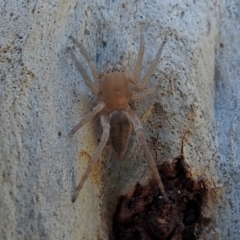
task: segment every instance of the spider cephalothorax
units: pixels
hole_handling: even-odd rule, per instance
[[[101,140],[94,153],[87,169],[75,191],[72,200],[74,203],[84,183],[91,171],[93,166],[99,158],[109,138],[114,151],[119,159],[122,159],[127,147],[130,135],[133,127],[136,133],[138,140],[142,147],[160,189],[166,201],[168,198],[166,194],[158,171],[155,162],[149,149],[143,132],[143,128],[138,117],[131,109],[129,105],[129,100],[142,100],[155,91],[156,86],[153,86],[142,91],[148,84],[154,70],[160,59],[161,53],[165,44],[165,40],[161,45],[160,48],[147,73],[139,83],[144,50],[144,39],[143,34],[141,34],[140,45],[137,62],[135,68],[134,74],[123,67],[119,65],[109,67],[105,72],[101,73],[97,71],[94,63],[84,47],[74,37],[70,37],[73,42],[78,46],[81,53],[86,59],[93,75],[96,80],[93,82],[89,77],[82,66],[77,59],[71,48],[68,49],[76,66],[84,79],[88,87],[91,89],[92,93],[98,97],[98,103],[91,112],[82,117],[81,121],[70,131],[69,135],[73,134],[84,124],[93,118],[98,113],[100,113],[100,120],[103,130]]]

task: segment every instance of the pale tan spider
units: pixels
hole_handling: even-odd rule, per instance
[[[114,151],[120,160],[126,151],[132,129],[132,124],[138,140],[142,147],[162,194],[165,199],[168,200],[158,171],[152,155],[147,145],[142,126],[138,117],[131,109],[129,105],[129,100],[142,100],[154,92],[157,86],[153,86],[140,93],[148,84],[152,74],[156,66],[159,62],[162,51],[166,41],[162,43],[155,59],[153,60],[147,73],[139,83],[138,81],[140,77],[144,50],[144,37],[142,32],[140,39],[140,47],[136,64],[134,75],[122,66],[118,65],[109,67],[105,72],[101,73],[97,70],[94,63],[84,47],[74,37],[70,36],[70,39],[78,46],[81,53],[86,59],[89,66],[94,77],[98,81],[94,81],[91,80],[82,66],[78,61],[74,53],[71,48],[67,48],[74,62],[92,93],[98,97],[98,103],[91,112],[82,117],[79,123],[70,131],[69,135],[73,135],[78,129],[93,118],[98,113],[100,113],[100,120],[103,130],[101,140],[95,151],[83,176],[73,195],[72,199],[73,203],[77,198],[79,193],[90,173],[94,164],[97,162],[109,138]]]

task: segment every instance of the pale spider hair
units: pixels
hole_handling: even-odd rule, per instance
[[[109,68],[102,73],[97,70],[95,64],[82,44],[77,41],[74,37],[70,36],[70,38],[78,47],[81,53],[85,58],[96,81],[92,81],[82,66],[77,59],[71,48],[67,48],[76,66],[80,72],[86,84],[90,89],[94,95],[98,96],[98,103],[91,112],[82,117],[79,123],[70,131],[69,135],[73,135],[78,129],[93,118],[98,113],[100,113],[100,120],[103,130],[101,140],[96,149],[82,178],[73,195],[72,199],[73,203],[77,198],[79,193],[90,173],[94,165],[98,160],[109,138],[114,151],[120,160],[122,158],[127,148],[133,125],[138,141],[142,147],[162,194],[164,199],[168,200],[156,164],[150,151],[145,138],[142,126],[138,117],[129,106],[129,100],[137,101],[141,100],[152,94],[156,89],[156,85],[148,88],[144,90],[148,84],[155,69],[160,60],[161,54],[166,42],[165,39],[160,47],[155,59],[151,63],[150,67],[148,71],[141,81],[139,81],[142,65],[144,50],[144,38],[143,33],[141,33],[140,40],[140,46],[134,73],[133,74],[128,70],[120,65],[117,65]]]

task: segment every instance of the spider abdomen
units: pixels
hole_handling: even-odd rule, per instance
[[[129,118],[129,116],[127,112],[121,110],[119,111],[115,111],[111,113],[109,117],[110,127],[110,139],[113,149],[117,156],[120,161],[126,151],[131,133],[132,129],[132,124]]]

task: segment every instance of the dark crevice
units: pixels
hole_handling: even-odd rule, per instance
[[[112,239],[117,240],[136,240],[164,239],[168,240],[173,239],[187,239],[191,240],[198,239],[202,232],[206,222],[204,218],[201,215],[201,209],[206,200],[206,195],[207,189],[203,181],[194,182],[189,176],[187,167],[182,156],[180,156],[170,161],[162,164],[159,171],[161,175],[166,192],[170,200],[168,202],[164,200],[160,193],[156,183],[152,181],[146,186],[138,184],[128,193],[120,198],[118,204],[116,211],[113,218],[113,224]]]

